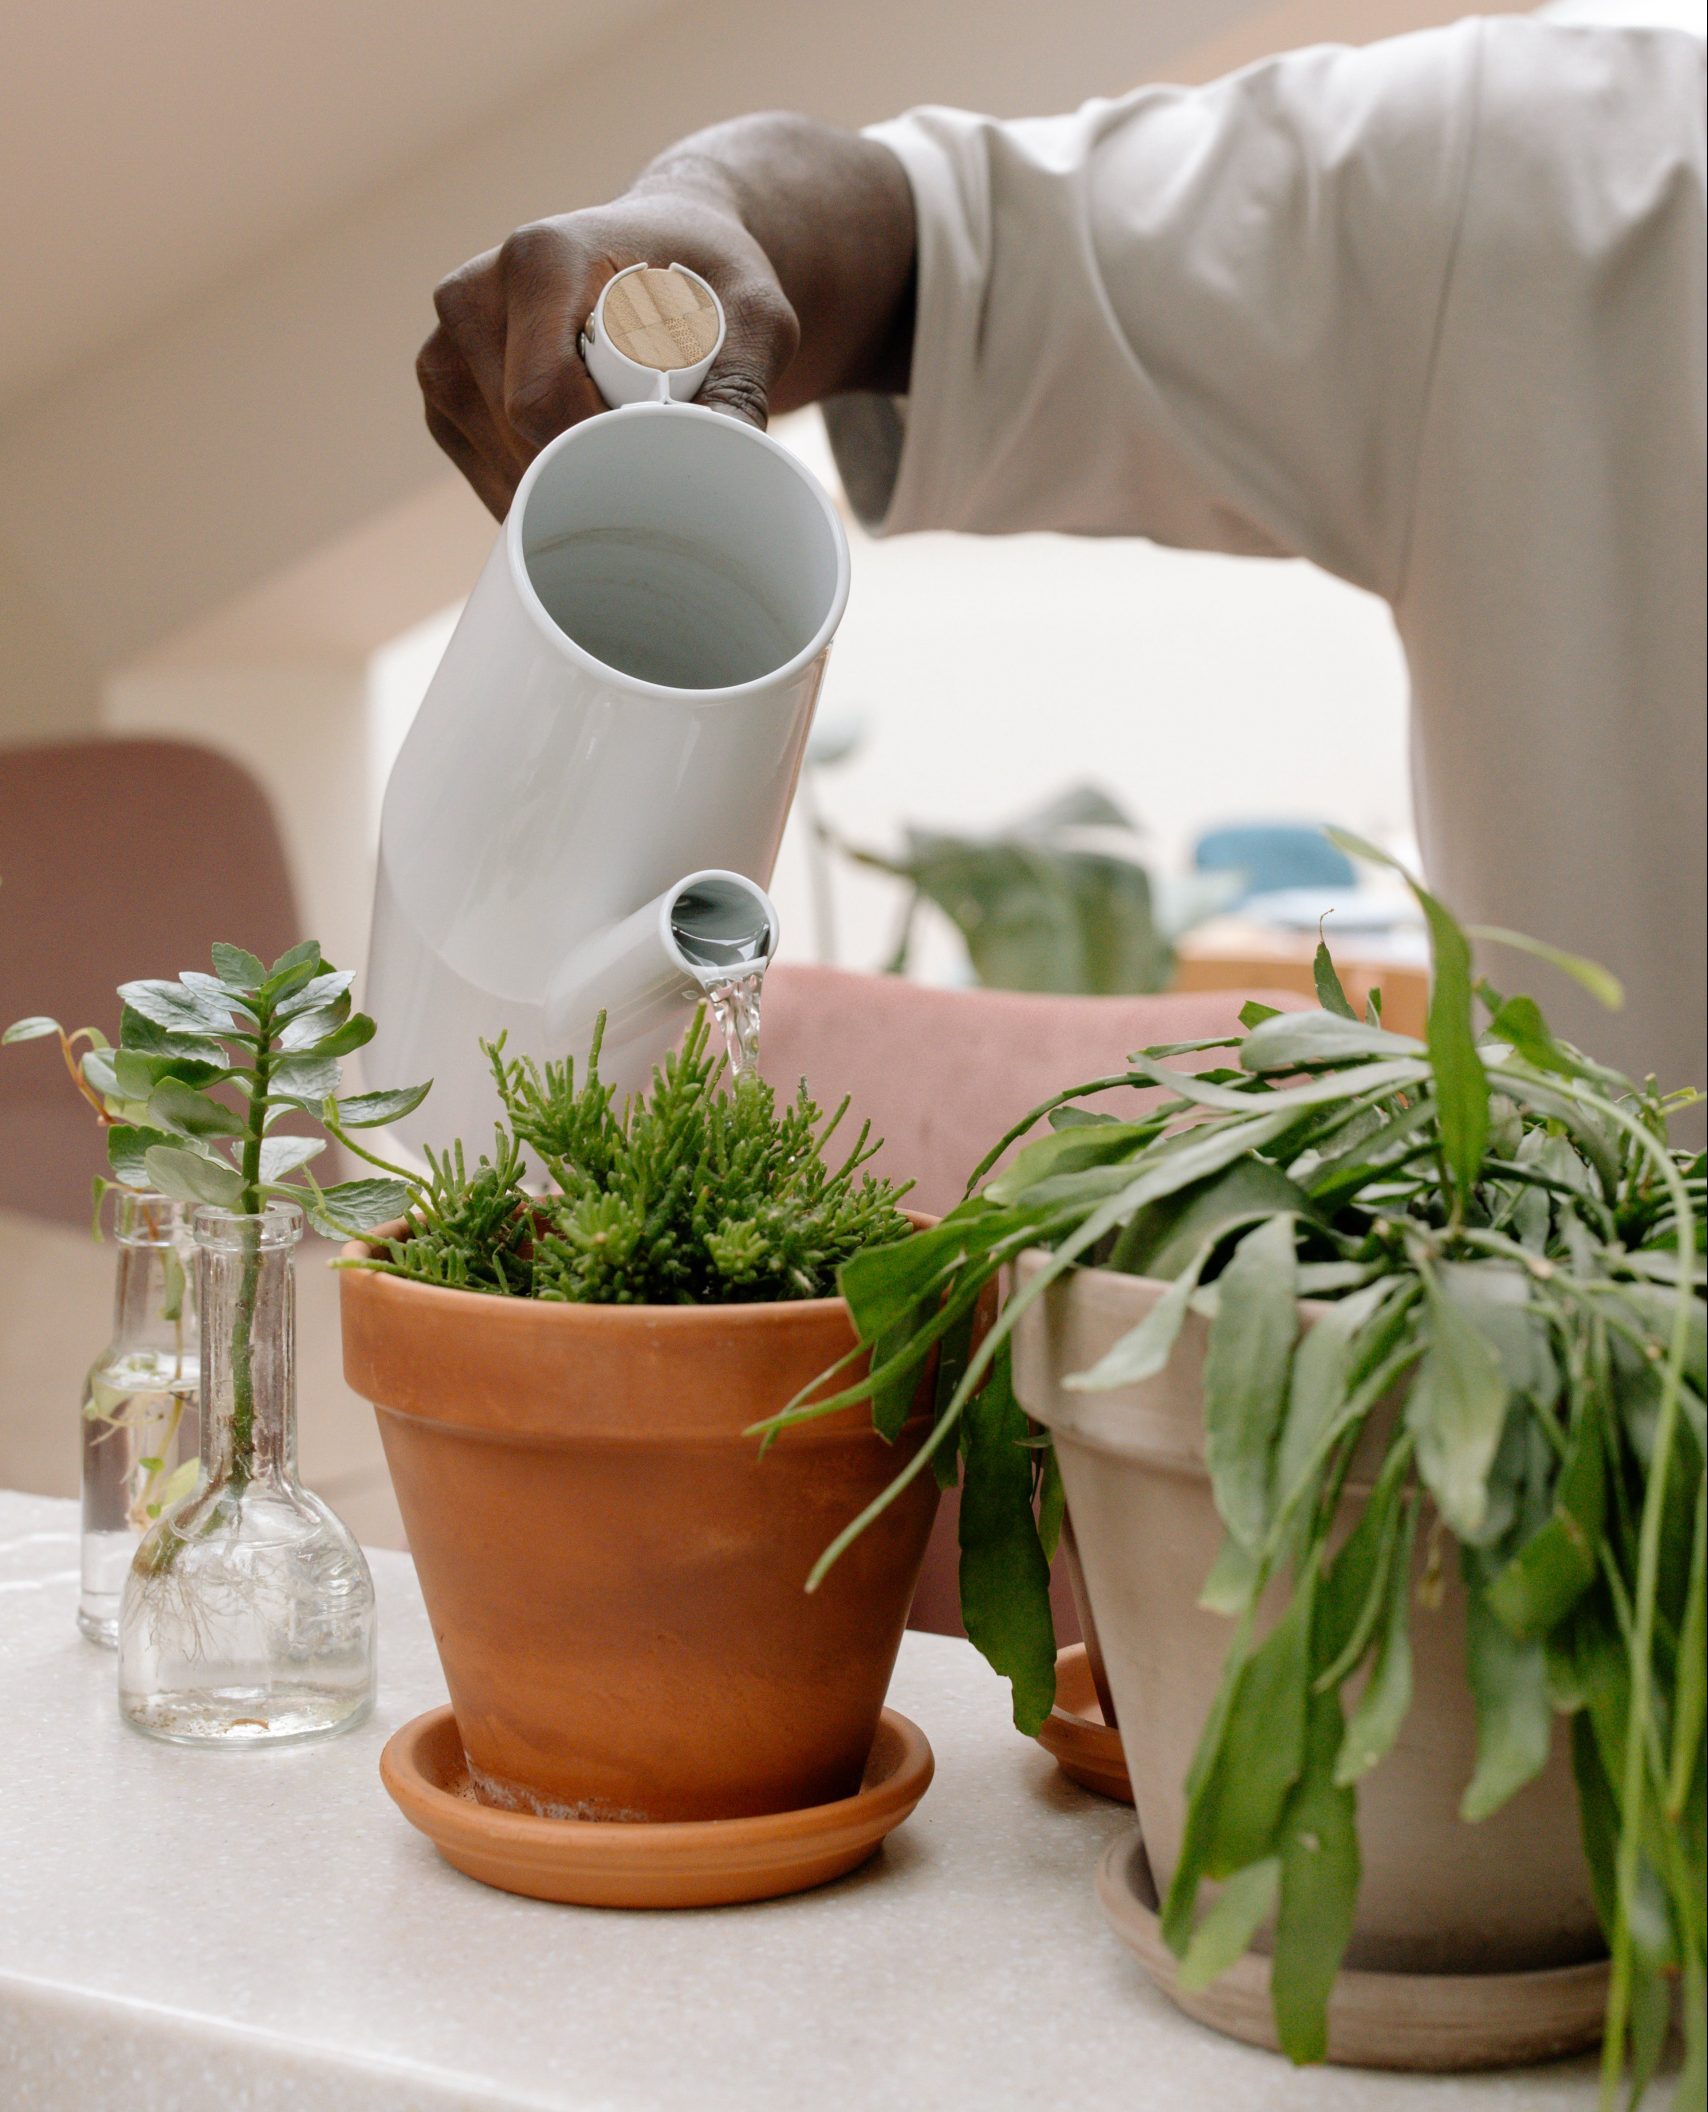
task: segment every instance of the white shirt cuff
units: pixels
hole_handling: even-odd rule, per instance
[[[903,163],[913,196],[916,230],[915,314],[910,394],[904,397],[868,394],[831,398],[823,406],[824,423],[849,502],[864,527],[875,536],[954,526],[952,476],[955,450],[945,384],[963,362],[953,349],[958,319],[964,315],[968,290],[982,281],[983,267],[969,238],[969,217],[956,191],[969,169],[911,115],[866,128],[864,135],[888,147]]]

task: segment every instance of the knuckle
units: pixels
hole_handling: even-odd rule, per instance
[[[741,340],[752,345],[774,374],[780,373],[794,356],[800,342],[800,327],[797,312],[773,280],[756,280],[738,291],[729,303],[732,335],[739,334]]]
[[[564,376],[561,371],[547,369],[523,377],[506,390],[504,407],[506,419],[517,432],[539,444],[552,437],[568,422],[565,403]]]
[[[415,361],[415,374],[422,393],[430,399],[441,397],[447,393],[459,363],[441,332],[435,331],[420,348]]]
[[[440,281],[434,290],[433,301],[435,312],[445,330],[454,331],[470,316],[476,305],[476,276],[480,268],[478,261],[463,266]]]
[[[782,371],[794,358],[799,348],[801,337],[800,323],[793,305],[779,297],[777,308],[771,320],[772,349],[778,373]]]
[[[768,393],[765,383],[756,373],[743,369],[730,369],[710,376],[700,393],[700,401],[716,408],[728,411],[763,429],[768,419]]]
[[[567,248],[565,237],[559,228],[547,221],[524,223],[512,232],[499,250],[499,263],[506,280],[519,276],[528,278],[550,269],[562,260]]]

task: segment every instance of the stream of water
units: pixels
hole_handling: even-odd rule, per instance
[[[733,1080],[757,1069],[761,1026],[761,1002],[765,963],[758,960],[738,975],[704,980],[709,1011],[722,1034]]]

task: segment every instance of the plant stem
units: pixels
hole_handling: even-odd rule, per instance
[[[240,1489],[252,1477],[254,1444],[253,1330],[259,1275],[261,1223],[264,1199],[260,1178],[260,1160],[268,1103],[268,1086],[272,1065],[271,1019],[263,1014],[258,1020],[258,1043],[250,1090],[240,1170],[243,1186],[239,1208],[248,1221],[243,1227],[244,1258],[232,1345],[232,1479]]]
[[[74,1042],[85,1037],[86,1029],[68,1037],[61,1029],[58,1038],[63,1062],[73,1085],[81,1096],[93,1109],[102,1128],[111,1127],[112,1120],[101,1097],[90,1086],[83,1076],[80,1063],[74,1053]]]

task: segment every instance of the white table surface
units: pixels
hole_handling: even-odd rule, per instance
[[[397,1726],[445,1696],[408,1556],[373,1556],[382,1622],[380,1704],[368,1725],[329,1744],[276,1754],[193,1753],[151,1744],[122,1726],[113,1701],[114,1660],[75,1633],[76,1513],[67,1502],[0,1492],[0,2106],[53,2112],[409,2112],[510,2106],[584,2112],[841,2112],[843,2108],[1068,2108],[1078,2112],[1562,2112],[1594,2102],[1589,2063],[1478,2078],[1409,2078],[1345,2070],[1300,2071],[1192,2025],[1158,1996],[1100,1917],[1091,1882],[1098,1855],[1131,1815],[1070,1785],[1008,1725],[1004,1690],[964,1642],[909,1634],[890,1699],[927,1730],[939,1767],[923,1806],[867,1868],[813,1894],[737,1909],[647,1914],[551,1906],[489,1890],[451,1870],[390,1806],[376,1775],[380,1745]]]

